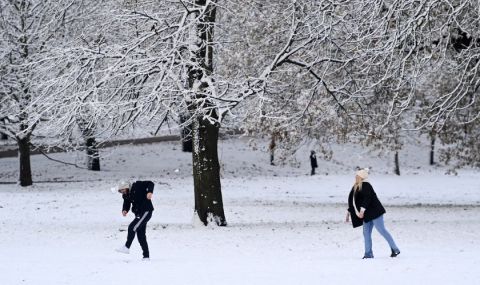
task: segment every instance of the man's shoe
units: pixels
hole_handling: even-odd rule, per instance
[[[150,261],[150,258],[148,257],[143,257],[142,261]]]
[[[128,249],[125,245],[123,246],[116,249],[114,249],[118,252],[126,254],[129,254],[129,247]]]
[[[398,256],[400,253],[399,249],[398,251],[396,251],[392,250],[392,252],[390,256],[391,257],[393,258],[394,257]]]
[[[372,259],[375,257],[371,256],[365,256],[361,259]]]

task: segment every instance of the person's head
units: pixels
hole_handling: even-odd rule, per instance
[[[120,182],[117,186],[117,191],[122,194],[127,194],[131,186],[129,182],[125,181]]]
[[[311,153],[312,155],[316,153],[315,152],[314,150],[311,150]]]
[[[368,173],[369,169],[367,168],[363,168],[365,169],[360,169],[356,171],[355,176],[355,184],[354,186],[355,190],[361,190],[362,184],[362,182],[368,179]]]

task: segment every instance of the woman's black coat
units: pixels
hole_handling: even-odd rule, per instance
[[[371,184],[367,182],[363,182],[362,187],[360,191],[354,192],[354,189],[351,190],[348,199],[348,210],[350,213],[351,218],[353,227],[357,227],[362,225],[363,221],[368,222],[381,216],[386,212],[383,206],[379,200]],[[364,217],[363,219],[358,218],[355,212],[353,205],[353,196],[355,192],[355,203],[359,212],[361,207],[365,208]]]

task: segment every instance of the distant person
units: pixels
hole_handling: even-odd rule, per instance
[[[312,150],[310,155],[311,169],[311,175],[315,175],[315,168],[319,167],[318,166],[317,161],[316,154],[314,150]]]
[[[390,246],[391,252],[391,257],[395,257],[399,255],[400,251],[389,232],[385,229],[383,216],[386,212],[370,183],[366,181],[368,177],[368,169],[361,169],[356,172],[355,183],[353,186],[348,198],[348,211],[346,217],[346,222],[349,222],[349,218],[351,217],[353,227],[357,227],[363,224],[363,232],[365,248],[365,251],[363,259],[374,258],[372,247],[372,231],[374,226],[382,236],[383,236]]]
[[[128,231],[127,240],[124,246],[121,247],[115,250],[122,253],[128,254],[131,245],[136,234],[143,252],[143,260],[149,260],[149,250],[146,235],[146,230],[147,224],[151,217],[152,217],[153,205],[151,201],[153,193],[154,185],[153,181],[136,181],[130,186],[130,182],[123,182],[118,185],[118,192],[122,194],[123,200],[122,215],[126,216],[132,205],[132,211],[135,215],[134,220],[129,224]]]

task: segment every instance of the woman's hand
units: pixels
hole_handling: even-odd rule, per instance
[[[360,219],[363,219],[364,217],[365,208],[362,207],[360,211],[357,215]]]

